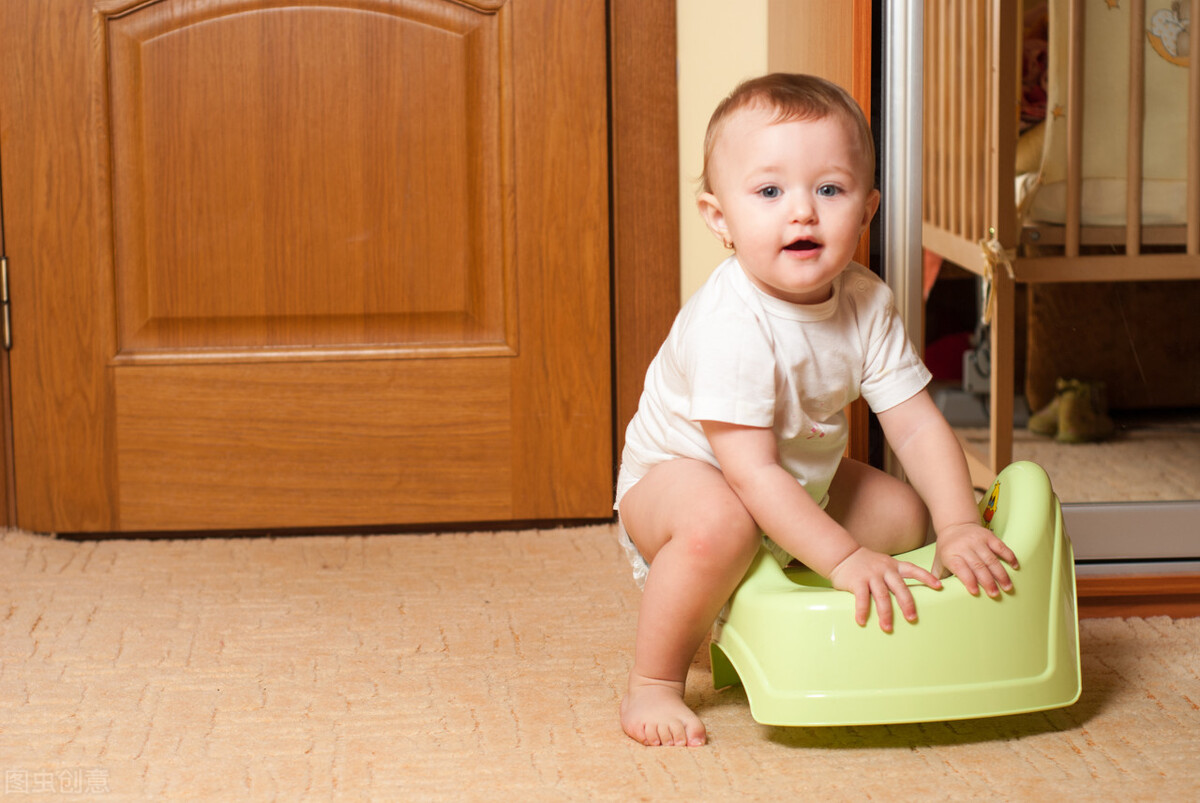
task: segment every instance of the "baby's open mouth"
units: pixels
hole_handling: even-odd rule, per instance
[[[796,251],[808,251],[816,249],[820,247],[820,244],[813,240],[807,239],[800,239],[791,243],[785,247],[785,250]]]

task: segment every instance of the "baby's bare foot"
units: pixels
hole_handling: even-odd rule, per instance
[[[631,677],[627,694],[621,705],[621,722],[626,733],[634,739],[648,746],[703,746],[706,741],[706,731],[702,722],[683,701],[684,684],[672,682]]]

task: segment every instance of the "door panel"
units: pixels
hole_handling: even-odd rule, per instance
[[[34,530],[154,530],[298,527],[607,516],[610,510],[612,443],[609,342],[605,26],[603,2],[391,0],[5,0],[0,17],[6,53],[0,111],[30,124],[3,128],[5,213],[13,297],[21,297],[11,353],[18,524]]]
[[[398,348],[410,343],[446,347],[490,345],[500,353],[512,350],[512,191],[511,53],[502,33],[510,9],[489,13],[451,3],[377,4],[374,10],[260,3],[204,7],[162,2],[108,20],[114,255],[121,357],[194,350],[307,347],[312,345]],[[438,269],[397,271],[396,267],[435,264]]]
[[[380,365],[364,362],[164,367],[133,367],[116,372],[118,490],[123,525],[130,529],[226,528],[232,520],[247,528],[271,528],[300,508],[308,520],[358,523],[442,520],[483,521],[507,518],[512,508],[511,472],[494,469],[508,462],[512,446],[507,369],[502,359],[397,361]],[[264,436],[280,431],[292,433],[288,439]],[[458,396],[459,403],[445,404],[447,394]]]

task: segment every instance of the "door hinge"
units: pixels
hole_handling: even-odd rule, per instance
[[[3,337],[3,346],[5,350],[12,350],[12,334],[10,308],[8,270],[8,261],[6,256],[0,256],[0,315],[2,315]]]

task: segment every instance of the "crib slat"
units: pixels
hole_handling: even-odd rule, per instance
[[[1083,122],[1083,88],[1084,26],[1086,22],[1083,0],[1069,0],[1069,28],[1073,35],[1068,38],[1067,124],[1067,169],[1065,223],[1066,229],[1066,257],[1077,257],[1080,252],[1079,232],[1081,221],[1082,159]]]
[[[950,140],[949,159],[946,180],[949,190],[946,204],[950,215],[949,226],[951,231],[962,233],[962,217],[959,213],[960,185],[962,181],[962,137],[951,136]],[[946,88],[947,107],[946,112],[946,126],[953,132],[961,132],[962,128],[959,121],[960,110],[962,106],[962,70],[949,70]],[[961,47],[962,38],[960,24],[961,3],[948,6],[949,16],[946,20],[946,29],[951,40],[959,44],[955,48]]]
[[[1131,0],[1130,13],[1129,68],[1129,96],[1126,181],[1127,185],[1126,210],[1126,254],[1131,255],[1140,254],[1142,233],[1142,193],[1145,73],[1145,0]]]
[[[932,220],[932,203],[933,195],[931,178],[933,174],[933,150],[931,146],[931,134],[934,130],[933,121],[934,91],[935,79],[931,54],[933,50],[930,37],[935,35],[934,18],[930,3],[926,3],[924,7],[923,20],[924,41],[922,71],[922,186],[922,220],[926,223]]]
[[[947,116],[948,100],[947,73],[946,68],[950,58],[949,46],[950,42],[945,30],[945,22],[947,14],[947,3],[942,3],[939,12],[941,34],[940,51],[941,70],[939,78],[938,109],[938,132],[939,154],[938,168],[939,206],[939,224],[944,228],[949,228],[949,212],[946,200],[948,196],[947,184],[949,152]]]
[[[989,177],[986,188],[991,206],[989,227],[994,225],[996,238],[1007,247],[1019,239],[1019,223],[1015,205],[1012,201],[1015,184],[1016,154],[1019,126],[1022,53],[1021,32],[1023,28],[1021,4],[997,0],[993,0],[988,29],[990,57],[995,72],[989,76],[987,154]]]
[[[1191,25],[1192,41],[1189,66],[1188,117],[1188,177],[1187,218],[1188,222],[1187,253],[1192,256],[1200,256],[1200,52],[1196,45],[1196,30],[1200,16],[1200,0],[1191,0]]]
[[[968,197],[971,206],[970,229],[972,233],[982,231],[986,225],[986,195],[978,189],[982,187],[986,163],[983,149],[986,127],[986,116],[982,103],[975,102],[971,104],[973,109],[967,134],[968,142],[972,143]],[[970,3],[969,29],[971,34],[964,42],[970,53],[977,54],[986,52],[984,35],[979,3]],[[986,97],[986,68],[977,57],[968,61],[970,72],[969,84],[972,98]]]
[[[925,158],[923,212],[926,234],[940,242],[959,241],[962,247],[954,249],[958,262],[971,270],[984,270],[983,258],[977,244],[993,228],[1001,242],[1015,242],[1019,236],[1016,213],[1007,195],[1015,184],[1015,157],[1018,119],[1021,53],[1019,7],[1008,0],[928,0],[924,3],[925,43],[923,87],[925,94],[923,154]]]
[[[946,77],[946,66],[949,60],[949,43],[945,32],[946,2],[937,3],[937,26],[939,38],[936,54],[938,59],[937,74],[936,108],[937,156],[936,164],[937,198],[937,223],[943,229],[948,229],[948,213],[946,201],[947,194],[945,185],[948,144],[948,127],[946,123],[947,94]]]

